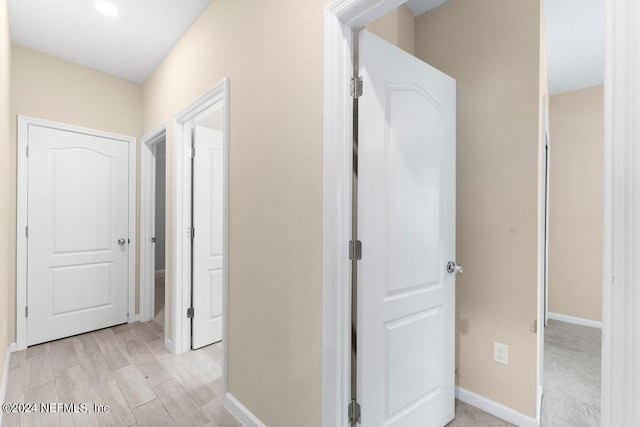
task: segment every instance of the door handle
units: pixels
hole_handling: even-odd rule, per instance
[[[124,238],[119,238],[121,239],[118,239],[117,243],[122,246],[123,245],[127,242],[126,241]]]
[[[458,274],[463,273],[463,267],[460,265],[458,265],[453,261],[448,262],[448,263],[446,268],[448,273],[454,273]]]

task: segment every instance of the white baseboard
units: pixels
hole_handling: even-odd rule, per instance
[[[262,422],[245,407],[230,393],[227,392],[223,397],[223,404],[226,409],[246,427],[267,427]]]
[[[537,395],[536,412],[536,418],[540,424],[541,421],[542,399],[543,393],[543,387],[540,385],[538,385]]]
[[[520,427],[540,427],[539,421],[534,418],[525,415],[506,406],[479,395],[470,391],[460,387],[456,387],[456,398],[470,405],[478,408],[486,412],[504,420],[512,423]]]
[[[16,351],[16,343],[11,343],[7,348],[6,356],[1,378],[0,381],[0,402],[4,403],[5,402],[10,362],[12,353]],[[0,425],[2,425],[2,419],[3,411],[0,411]]]
[[[176,354],[176,351],[171,340],[169,338],[165,338],[165,340],[164,344],[166,349],[171,353]]]
[[[602,329],[602,322],[595,321],[576,317],[555,313],[549,312],[547,313],[548,319],[550,319],[578,325],[600,329]]]

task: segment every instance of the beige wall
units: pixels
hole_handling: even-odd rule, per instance
[[[14,44],[12,48],[11,77],[11,89],[10,150],[9,157],[10,189],[9,216],[10,220],[9,245],[11,249],[9,253],[10,277],[9,292],[11,329],[11,342],[15,341],[15,269],[16,255],[15,251],[16,219],[16,150],[17,146],[16,129],[18,114],[137,137],[141,137],[142,125],[142,87],[133,83]]]
[[[392,11],[370,24],[366,26],[366,29],[383,39],[415,56],[415,30],[416,20],[411,13],[409,8],[405,5],[403,5]]]
[[[331,0],[250,2],[233,0],[216,0],[209,5],[144,86],[144,130],[148,131],[164,121],[170,122],[173,116],[226,76],[230,79],[230,201],[229,209],[228,378],[230,392],[268,426],[320,426],[322,404],[322,122],[323,40],[323,10]],[[167,161],[173,160],[173,132],[169,129],[167,141]],[[173,178],[169,173],[167,201],[171,207]],[[172,231],[167,231],[167,258],[171,259]],[[166,221],[171,225],[173,213],[169,207]],[[171,274],[173,267],[169,260],[166,271]]]
[[[603,229],[603,196],[604,96],[603,85],[551,96],[550,101],[550,190],[549,213],[549,311],[556,313],[597,321],[602,321],[602,261]]]
[[[513,1],[509,0],[453,0],[416,20],[416,51],[418,57],[455,78],[457,82],[458,123],[457,128],[457,261],[465,267],[465,273],[457,277],[457,357],[458,385],[530,416],[535,416],[537,380],[537,335],[531,332],[537,313],[538,222],[540,71],[540,0]],[[509,345],[509,367],[492,361],[493,341]]]
[[[9,313],[13,304],[9,304],[9,253],[10,243],[9,238],[10,222],[9,213],[10,151],[9,115],[10,103],[10,65],[11,49],[7,5],[7,0],[0,0],[0,370],[4,367],[6,354],[9,342],[12,342],[9,335]],[[0,387],[4,379],[0,376]]]
[[[544,231],[545,207],[545,153],[545,138],[548,112],[549,92],[546,28],[544,9],[545,0],[540,0],[540,13],[539,72],[539,91],[538,148],[538,220],[537,224],[538,230],[537,245],[538,249],[537,256],[537,318],[535,327],[544,323],[544,276]],[[536,360],[537,358],[537,384],[541,385],[544,373],[544,333],[538,334]]]

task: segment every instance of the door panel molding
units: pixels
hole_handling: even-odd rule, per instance
[[[22,115],[18,115],[17,137],[18,141],[17,198],[16,258],[16,347],[18,351],[26,349],[28,333],[25,307],[27,306],[27,263],[28,259],[26,234],[28,206],[28,163],[27,150],[29,135],[29,126],[35,126],[104,138],[128,143],[129,170],[128,184],[129,189],[128,202],[128,232],[129,236],[128,271],[127,275],[128,283],[128,319],[130,323],[135,321],[135,289],[136,221],[136,138],[129,136],[61,123]]]

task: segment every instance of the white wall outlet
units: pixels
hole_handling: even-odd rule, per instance
[[[508,347],[509,346],[495,342],[493,344],[493,360],[498,363],[508,365]]]

